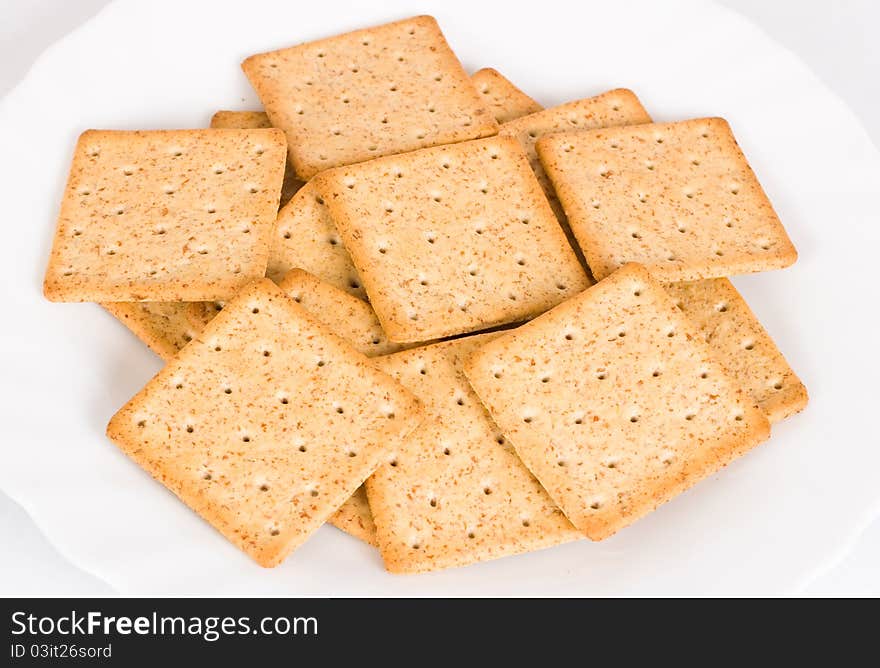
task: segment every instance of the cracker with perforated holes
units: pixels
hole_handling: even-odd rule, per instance
[[[499,336],[494,332],[426,346],[376,359],[377,366],[413,392],[423,403],[427,419],[395,450],[392,460],[379,468],[365,483],[377,529],[378,544],[388,571],[400,573],[428,572],[526,552],[564,543],[581,537],[510,447],[470,387],[461,369],[464,360],[478,347]]]
[[[770,425],[747,392],[737,385],[659,283],[641,265],[629,264],[586,291],[522,327],[487,344],[469,359],[464,369],[472,385],[519,456],[577,528],[594,541],[606,538],[716,471],[769,437]]]
[[[586,288],[589,282],[555,217],[516,139],[495,137],[386,157],[321,173],[317,184],[386,334],[394,342],[418,342],[474,331],[533,317]]]
[[[727,276],[787,267],[798,255],[761,186],[738,145],[726,121],[715,117],[672,123],[639,125],[545,136],[537,142],[537,152],[564,209],[572,229],[597,280],[603,278],[627,262],[643,263],[657,279],[668,282]]]
[[[500,125],[515,119],[541,110],[542,106],[493,68],[482,68],[471,75],[472,83]]]
[[[272,239],[267,270],[267,276],[278,282],[291,269],[300,268],[341,289],[361,299],[365,299],[366,295],[360,278],[345,247],[340,240],[338,232],[313,179],[305,185],[279,213]]]
[[[109,302],[101,305],[120,321],[155,353],[164,360],[171,358],[182,348],[197,335],[201,328],[192,325],[189,316],[190,303],[178,302],[146,302],[142,303],[124,302]]]
[[[349,499],[376,467],[422,419],[418,401],[394,380],[379,371],[345,341],[330,332],[267,278],[245,287],[196,338],[111,419],[106,433],[120,448],[262,566],[276,566]]]
[[[221,110],[214,114],[210,123],[210,128],[232,129],[236,128],[243,129],[272,128],[267,114],[262,111],[235,111]],[[284,179],[282,185],[279,206],[282,207],[287,204],[297,191],[303,186],[303,182],[297,179],[292,168],[288,165],[285,170]]]
[[[62,204],[44,284],[45,296],[54,301],[134,302],[139,301],[190,301],[226,299],[251,280],[264,276],[284,168],[285,142],[282,132],[273,129],[239,130],[208,129],[169,131],[87,131],[79,137]]]
[[[791,368],[781,352],[743,298],[730,281],[724,278],[671,284],[664,286],[721,362],[752,396],[771,423],[778,422],[802,410],[809,402],[806,388]]]
[[[261,100],[273,125],[286,131],[290,159],[298,177],[306,180],[325,169],[426,147],[483,137],[497,133],[498,126],[432,17],[420,16],[251,57],[242,62],[242,67]]]

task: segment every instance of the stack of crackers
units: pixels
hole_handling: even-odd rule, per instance
[[[166,131],[86,131],[76,146],[45,281],[45,296],[54,301],[99,302],[167,362],[162,370],[110,420],[106,433],[122,450],[261,565],[276,566],[326,521],[377,547],[390,572],[424,572],[511,555],[583,538],[601,541],[769,438],[770,425],[803,409],[807,391],[727,276],[787,267],[797,254],[725,120],[710,117],[655,124],[634,93],[621,88],[545,110],[491,68],[467,75],[433,18],[422,16],[247,58],[242,66],[266,111],[216,113],[209,129]]]

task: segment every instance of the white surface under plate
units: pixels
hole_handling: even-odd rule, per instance
[[[354,2],[318,3],[118,1],[45,53],[22,83],[0,103],[0,213],[4,225],[0,256],[3,323],[0,333],[0,404],[4,430],[0,452],[0,487],[21,503],[63,555],[123,593],[167,592],[344,595],[763,593],[794,591],[839,556],[879,508],[880,443],[874,421],[879,373],[873,275],[880,235],[876,217],[880,188],[880,156],[852,114],[797,59],[736,14],[704,3],[543,3],[539,11],[518,11],[511,4],[385,1],[370,7]],[[123,455],[104,436],[105,422],[160,366],[160,361],[98,306],[86,304],[49,304],[39,294],[57,209],[75,139],[82,129],[200,127],[220,108],[256,108],[259,104],[238,66],[248,54],[422,12],[434,13],[468,69],[493,65],[547,106],[619,86],[632,87],[658,121],[717,114],[727,117],[800,252],[800,261],[788,270],[744,277],[735,281],[811,391],[808,411],[774,428],[772,440],[717,475],[606,542],[576,544],[431,575],[402,577],[385,573],[377,552],[328,526],[274,571],[257,567]]]

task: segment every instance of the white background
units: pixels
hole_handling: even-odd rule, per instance
[[[723,4],[742,12],[780,42],[792,49],[837,93],[852,107],[876,143],[880,144],[880,88],[875,75],[880,69],[880,45],[870,36],[880,24],[880,5],[869,0],[834,2],[830,0],[762,2],[758,0],[723,0]],[[0,492],[0,533],[3,543],[0,553],[0,594],[46,593],[107,593],[112,591],[106,584],[68,564],[42,536],[21,508]],[[0,97],[14,85],[44,48],[80,24],[106,4],[106,0],[0,0]],[[813,593],[880,593],[880,522],[874,522],[853,545],[848,555],[829,571],[819,576],[805,591]]]

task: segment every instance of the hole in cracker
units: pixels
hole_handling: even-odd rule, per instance
[[[685,415],[685,420],[690,421],[691,421],[696,417],[694,413],[689,413]]]
[[[484,495],[491,495],[492,493],[492,489],[489,487],[487,486],[483,488],[483,491]]]
[[[194,428],[192,425],[188,425],[187,427],[186,425],[186,432],[188,433],[192,433],[194,432]]]
[[[140,420],[137,422],[137,426],[141,428],[145,427],[146,425],[146,420]]]
[[[314,489],[310,490],[310,496],[312,497],[316,497],[320,494],[319,493],[317,489]]]
[[[639,420],[639,416],[635,415],[634,415],[630,417],[630,422],[633,423],[637,423]]]
[[[276,536],[280,535],[280,531],[277,529],[273,529],[270,531],[270,535],[272,536]]]
[[[245,435],[243,436],[242,437],[242,441],[246,443],[250,442],[250,437],[246,435]]]
[[[781,390],[783,388],[783,384],[780,382],[776,382],[775,384],[774,382],[773,389],[776,390]]]
[[[438,504],[437,499],[433,497],[429,500],[429,505],[432,507],[436,508]]]
[[[523,519],[522,522],[522,526],[528,528],[530,525],[530,521],[527,519]]]
[[[281,397],[279,400],[281,404],[285,405],[289,404],[289,399],[286,397]]]
[[[451,450],[447,447],[445,449],[444,447],[443,453],[444,455],[448,456],[451,454]]]
[[[228,395],[232,393],[232,389],[228,387],[227,387],[224,389],[224,393]]]
[[[261,490],[260,491],[264,492],[269,491],[269,486],[266,484],[261,484],[259,488]]]
[[[307,451],[307,449],[305,445],[301,445],[298,447],[298,451],[302,453],[308,452]]]
[[[746,341],[743,346],[745,350],[750,351],[754,349],[754,342],[750,341]]]
[[[595,501],[591,502],[590,507],[591,509],[596,510],[600,509],[601,505],[602,504],[598,501]]]

